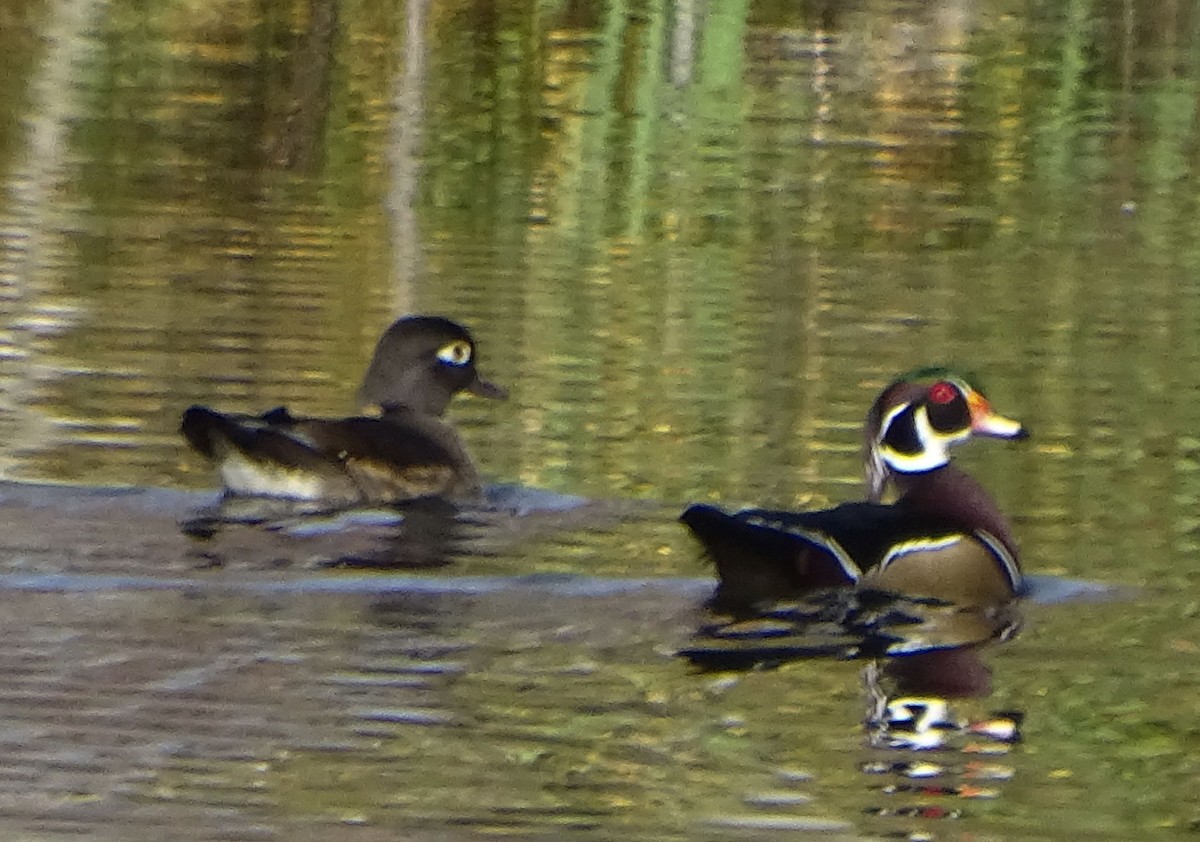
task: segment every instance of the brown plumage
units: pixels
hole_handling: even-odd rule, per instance
[[[490,398],[504,398],[504,390],[478,377],[475,345],[465,328],[446,318],[415,315],[396,321],[380,339],[359,392],[359,402],[379,415],[342,418],[304,418],[279,407],[259,416],[230,415],[202,406],[193,406],[184,412],[180,431],[195,449],[218,464],[227,494],[317,500],[334,505],[391,502],[433,495],[455,497],[479,492],[479,475],[457,431],[440,418],[453,395],[462,390]]]

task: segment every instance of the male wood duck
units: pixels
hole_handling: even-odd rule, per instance
[[[784,600],[825,588],[854,587],[939,599],[966,606],[995,605],[1021,594],[1023,584],[1016,545],[1008,522],[988,493],[970,476],[950,464],[950,448],[976,435],[1020,440],[1028,435],[1023,425],[994,413],[985,397],[961,377],[945,369],[921,369],[897,379],[880,393],[868,414],[865,427],[868,501],[845,503],[830,509],[798,513],[753,509],[730,514],[708,505],[694,504],[680,516],[716,564],[719,584],[709,606],[733,614],[751,613],[764,603]],[[892,505],[880,502],[889,483],[900,496]]]
[[[443,317],[411,316],[394,321],[379,340],[358,394],[360,407],[373,414],[339,419],[295,417],[283,406],[259,416],[233,415],[194,405],[183,413],[181,431],[193,448],[218,464],[227,495],[263,496],[322,502],[331,505],[394,502],[428,496],[461,496],[479,492],[480,478],[457,431],[440,418],[454,394],[464,391],[480,396],[501,399],[507,392],[478,376],[476,346],[466,328]]]

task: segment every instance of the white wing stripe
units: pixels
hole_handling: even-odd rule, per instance
[[[858,566],[840,544],[834,539],[821,533],[796,525],[791,525],[759,515],[743,517],[745,523],[796,536],[815,546],[825,550],[835,558],[846,578],[853,582],[858,582],[862,575]]]

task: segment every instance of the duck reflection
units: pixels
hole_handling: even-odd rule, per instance
[[[1011,639],[1021,628],[1020,604],[1012,601],[992,606],[963,606],[941,600],[875,592],[840,589],[812,594],[803,601],[775,606],[754,617],[727,618],[703,624],[681,655],[703,670],[747,670],[777,667],[791,661],[818,658],[857,659],[865,661],[862,674],[865,691],[864,753],[858,769],[866,776],[867,795],[863,813],[883,821],[878,829],[887,838],[917,839],[930,838],[920,826],[929,820],[962,818],[966,801],[999,798],[1003,783],[1015,775],[1003,758],[1021,738],[1022,711],[987,711],[979,702],[993,693],[992,671],[985,658],[999,643]]]
[[[944,600],[883,592],[834,589],[813,593],[804,599],[765,607],[757,615],[721,618],[700,625],[691,644],[678,652],[701,670],[772,668],[793,660],[823,657],[850,659],[880,659],[881,668],[900,692],[930,691],[953,697],[986,695],[990,690],[990,672],[980,660],[979,650],[985,643],[1009,640],[1021,626],[1020,604],[1016,599],[993,605],[961,605]]]
[[[870,664],[863,673],[867,697],[866,756],[859,768],[870,780],[868,787],[873,799],[863,813],[888,820],[886,836],[908,839],[931,838],[916,825],[897,831],[897,822],[963,818],[966,802],[1000,798],[1003,783],[1013,778],[1016,770],[1003,759],[1021,739],[1022,710],[969,711],[971,697],[984,697],[991,693],[991,672],[975,646],[922,652]]]
[[[200,513],[181,524],[182,531],[191,539],[190,554],[197,566],[220,566],[233,563],[253,566],[409,570],[438,568],[452,564],[462,555],[478,530],[478,519],[474,511],[442,498],[430,497],[387,506],[326,511],[313,511],[269,498],[225,498],[216,510]]]

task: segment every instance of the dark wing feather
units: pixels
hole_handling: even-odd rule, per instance
[[[280,413],[290,421],[285,409],[280,408],[260,417],[225,414],[202,406],[192,406],[183,413],[181,431],[190,444],[199,452],[210,459],[221,460],[231,447],[258,461],[274,463],[290,468],[309,470],[327,469],[331,466],[328,457],[308,444],[293,437],[288,431],[288,424],[279,424]]]
[[[843,549],[859,568],[864,570],[877,564],[895,544],[919,538],[937,538],[964,532],[962,525],[953,519],[916,512],[903,506],[866,502],[849,502],[827,509],[799,512],[752,509],[740,511],[734,517],[755,522],[780,531],[814,533],[823,536]]]
[[[853,585],[900,544],[916,540],[937,540],[970,533],[952,519],[927,515],[898,506],[858,501],[823,510],[804,512],[750,509],[731,514],[704,504],[691,505],[680,519],[693,532],[715,564],[719,582],[710,607],[734,613],[752,612],[764,603],[791,598],[822,589]]]
[[[294,421],[288,428],[292,434],[314,448],[343,460],[362,460],[388,464],[400,469],[417,466],[454,464],[456,456],[446,444],[430,437],[420,430],[381,419],[362,417],[341,419],[303,419]]]
[[[790,529],[786,516],[791,514],[756,510],[731,514],[710,506],[699,504],[689,507],[680,518],[698,539],[717,568],[719,585],[710,603],[713,608],[739,613],[752,610],[763,601],[775,600],[821,588],[845,586],[857,581],[859,573],[852,560],[837,543],[800,524]]]
[[[405,411],[391,411],[381,418],[356,417],[340,419],[298,418],[281,406],[259,416],[228,415],[196,405],[185,411],[180,430],[197,451],[221,463],[233,450],[267,470],[301,471],[324,478],[340,497],[348,495],[383,502],[431,495],[467,493],[478,488],[479,478],[457,432],[439,419]]]
[[[383,500],[403,499],[430,495],[467,493],[479,489],[479,479],[473,464],[456,431],[435,417],[391,410],[381,418],[359,417],[335,420],[311,419],[296,421],[292,427],[296,435],[339,461],[367,498]]]

